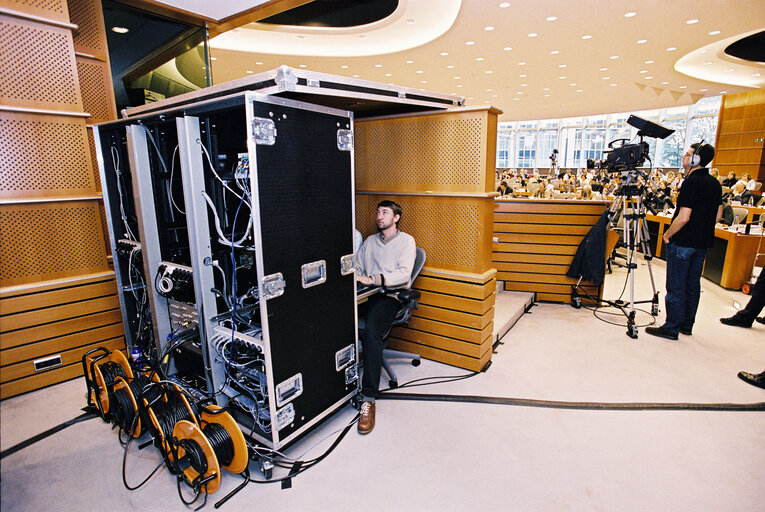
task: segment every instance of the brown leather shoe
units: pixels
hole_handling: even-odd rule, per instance
[[[361,405],[359,421],[357,426],[359,434],[366,434],[372,431],[375,425],[375,402],[365,401]]]

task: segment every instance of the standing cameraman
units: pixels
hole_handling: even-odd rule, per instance
[[[713,246],[715,231],[715,225],[722,217],[721,184],[711,176],[705,166],[713,159],[715,152],[712,146],[702,142],[694,144],[683,154],[682,163],[686,176],[677,198],[677,205],[671,225],[663,235],[663,240],[666,245],[666,321],[661,327],[646,327],[646,333],[667,339],[678,340],[678,332],[690,336],[694,324],[700,296],[700,280],[707,249]]]

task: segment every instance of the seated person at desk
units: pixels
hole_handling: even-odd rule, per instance
[[[728,198],[731,202],[736,201],[743,205],[747,204],[751,201],[752,197],[752,193],[746,189],[746,184],[743,180],[737,182],[732,189],[728,194]]]
[[[510,195],[512,194],[513,190],[509,186],[507,182],[503,180],[497,189],[497,192],[499,192],[501,196]]]
[[[378,233],[367,237],[357,255],[357,281],[364,285],[382,286],[388,289],[409,288],[416,255],[416,245],[413,237],[397,229],[402,215],[402,208],[393,201],[385,200],[378,204],[376,218]],[[396,297],[381,293],[370,296],[369,300],[359,306],[359,317],[365,317],[365,327],[361,339],[364,355],[362,386],[361,392],[363,400],[358,425],[358,432],[364,434],[371,432],[375,424],[375,399],[378,394],[383,358],[383,336],[392,323],[399,309],[399,302]]]
[[[739,180],[737,180],[734,172],[729,172],[728,177],[721,182],[722,186],[730,188],[734,186],[737,182]]]

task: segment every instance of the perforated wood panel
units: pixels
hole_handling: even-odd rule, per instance
[[[68,22],[69,18],[66,0],[0,0],[0,7],[4,7],[13,10],[58,21]]]
[[[58,204],[34,204],[0,205],[0,286],[18,285],[38,281],[61,278],[108,270],[104,246],[104,240],[98,208],[98,201],[74,201]]]
[[[757,180],[765,182],[765,153],[763,149],[763,141],[765,133],[765,91],[761,90],[723,96],[719,117],[716,145],[717,153],[714,160],[714,164],[724,176],[730,172],[735,172],[738,177],[745,173],[749,173]]]
[[[69,0],[69,15],[72,23],[79,26],[74,32],[74,45],[75,51],[95,55],[100,57],[104,57],[106,53],[106,47],[103,17],[101,13],[101,3],[97,0]]]
[[[39,197],[61,197],[96,194],[96,188],[84,119],[59,116],[45,116],[0,112],[0,194],[0,198]]]
[[[453,111],[446,113],[432,113],[362,120],[355,122],[355,153],[356,187],[359,191],[453,192],[474,193],[492,192],[495,155],[497,110],[488,109]]]
[[[400,229],[412,235],[418,246],[426,250],[428,267],[440,268],[465,272],[482,273],[491,268],[491,243],[493,199],[474,198],[366,195],[356,195],[356,219],[357,227],[365,237],[375,232],[374,216],[378,202],[384,199],[391,199],[402,206],[403,212]]]
[[[69,30],[3,16],[0,17],[0,104],[36,109],[49,109],[67,111],[82,111],[82,105],[72,42],[72,36]]]
[[[81,57],[77,57],[77,67],[82,96],[83,108],[85,112],[92,115],[87,120],[88,124],[110,121],[116,118],[116,109],[114,102],[109,70],[106,62]]]

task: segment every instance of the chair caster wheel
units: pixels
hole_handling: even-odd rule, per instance
[[[392,389],[394,389],[398,387],[398,382],[394,380],[390,380],[389,383],[389,387]]]
[[[411,364],[416,367],[420,365],[421,364],[421,360],[419,359],[416,359],[412,360]]]

